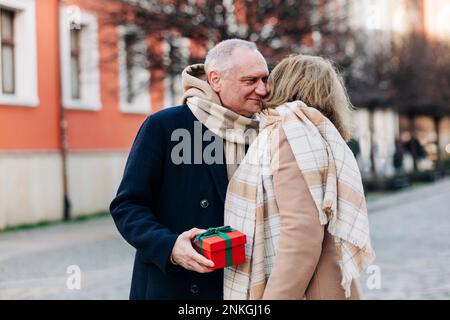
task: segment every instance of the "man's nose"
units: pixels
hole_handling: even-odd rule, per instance
[[[258,96],[263,97],[265,97],[267,94],[267,90],[266,85],[261,79],[258,83],[257,88],[256,86],[255,92]]]

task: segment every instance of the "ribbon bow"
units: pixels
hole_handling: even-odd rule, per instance
[[[205,232],[195,237],[194,242],[198,242],[198,245],[200,249],[200,253],[204,256],[204,250],[202,244],[203,239],[210,238],[210,237],[219,236],[223,239],[225,240],[226,248],[231,248],[232,241],[231,238],[226,234],[230,232],[237,231],[229,226],[224,226],[222,227],[210,228]],[[227,251],[226,256],[227,265],[232,265],[232,258],[231,251],[225,250]]]

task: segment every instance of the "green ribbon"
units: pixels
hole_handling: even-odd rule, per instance
[[[219,236],[223,239],[225,240],[226,250],[226,262],[227,266],[231,266],[232,264],[232,250],[231,248],[232,242],[231,238],[226,234],[237,230],[233,229],[229,226],[223,226],[225,227],[210,228],[205,232],[197,236],[194,240],[194,242],[198,242],[201,254],[204,255],[204,250],[202,246],[202,243],[203,239],[210,238],[210,237]]]

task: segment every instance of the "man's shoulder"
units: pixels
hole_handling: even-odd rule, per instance
[[[167,136],[172,134],[174,130],[181,128],[190,128],[192,125],[194,117],[188,106],[185,104],[164,109],[148,116],[142,124],[137,135],[139,140],[146,140],[148,139],[153,140],[167,141]]]
[[[174,124],[178,122],[183,121],[190,120],[192,114],[189,108],[186,104],[175,106],[166,108],[155,113],[149,116],[147,120],[151,122],[157,122],[161,124]]]

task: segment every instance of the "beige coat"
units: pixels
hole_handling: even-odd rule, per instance
[[[301,172],[298,167],[294,155],[283,130],[280,125],[279,130],[279,144],[271,146],[274,157],[279,157],[279,167],[273,174],[273,178],[276,198],[282,222],[282,227],[279,239],[279,245],[273,268],[265,289],[263,299],[345,299],[344,290],[340,284],[341,280],[341,274],[333,239],[331,235],[325,230],[326,226],[320,224],[318,211]],[[355,280],[352,284],[350,299],[360,299],[360,290]]]

